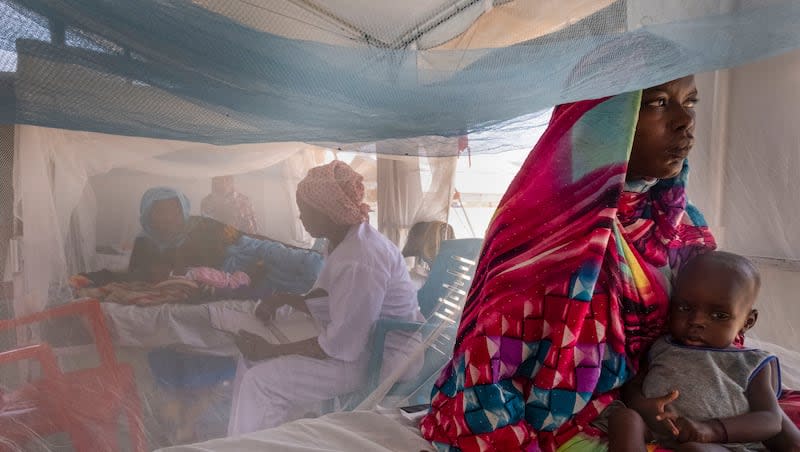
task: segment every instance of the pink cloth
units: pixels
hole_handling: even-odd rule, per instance
[[[188,270],[186,274],[186,278],[201,284],[217,288],[227,288],[236,289],[240,287],[250,285],[251,280],[246,273],[239,271],[231,274],[223,271],[207,267],[196,267]]]
[[[364,194],[363,177],[342,161],[334,161],[330,163],[310,169],[307,176],[298,184],[297,193],[298,199],[325,214],[338,225],[355,225],[368,220],[369,206],[363,202]]]

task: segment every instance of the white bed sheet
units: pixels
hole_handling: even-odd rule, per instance
[[[429,443],[423,439],[415,423],[404,418],[396,410],[336,412],[316,419],[304,419],[288,423],[276,428],[261,431],[239,437],[218,439],[196,444],[170,447],[158,450],[164,452],[199,452],[204,451],[227,452],[256,452],[271,451],[294,452],[329,451],[418,452],[435,450]]]
[[[208,308],[209,304],[227,306],[240,310],[254,309],[255,302],[243,300],[228,300],[196,305],[166,304],[155,306],[136,306],[102,302],[101,306],[108,320],[110,330],[116,345],[123,347],[151,348],[166,346],[174,346],[211,355],[226,356],[238,356],[238,351],[232,335],[212,328]]]

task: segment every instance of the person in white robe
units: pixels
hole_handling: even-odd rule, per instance
[[[399,249],[368,223],[368,206],[363,203],[364,189],[361,176],[342,161],[313,168],[297,187],[297,201],[303,226],[314,238],[327,238],[328,246],[322,270],[311,292],[305,296],[279,296],[263,300],[255,314],[265,320],[271,319],[278,307],[286,305],[309,312],[321,327],[320,336],[294,343],[274,345],[259,336],[240,331],[236,341],[242,355],[237,368],[228,434],[234,436],[280,425],[288,420],[293,407],[326,400],[355,391],[364,384],[371,350],[370,343],[372,329],[379,317],[422,322],[415,289]],[[384,368],[405,364],[411,352],[409,335],[388,336],[384,354]],[[406,375],[413,374],[418,367],[407,370]]]

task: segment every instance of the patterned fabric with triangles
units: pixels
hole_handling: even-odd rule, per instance
[[[616,391],[636,369],[643,352],[663,330],[667,312],[669,279],[673,271],[693,253],[716,246],[701,215],[687,203],[684,188],[688,167],[675,179],[639,184],[624,184],[627,164],[642,94],[638,92],[557,107],[547,130],[506,192],[489,228],[483,250],[463,314],[452,360],[440,374],[433,391],[431,412],[421,422],[422,433],[441,450],[468,451],[554,450],[580,432],[593,433],[590,423],[616,396]]]

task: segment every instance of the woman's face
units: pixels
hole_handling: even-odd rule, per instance
[[[627,172],[627,180],[649,178],[668,179],[678,175],[694,143],[695,107],[697,100],[697,90],[693,76],[687,76],[643,91],[639,116]]]
[[[300,214],[300,219],[306,231],[314,238],[320,238],[327,237],[330,231],[336,228],[335,224],[328,216],[299,199],[297,201]]]
[[[180,202],[177,198],[172,198],[154,202],[150,210],[150,225],[153,232],[160,240],[169,241],[178,236],[185,228],[183,211]]]

